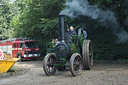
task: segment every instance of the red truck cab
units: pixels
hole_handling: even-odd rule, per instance
[[[40,51],[38,41],[34,40],[20,39],[14,39],[16,40],[9,41],[5,40],[7,41],[2,43],[1,41],[0,45],[0,49],[4,51],[3,52],[9,53],[13,55],[12,56],[16,58],[20,58],[20,62],[21,60],[30,59],[34,59],[34,60],[40,57]]]

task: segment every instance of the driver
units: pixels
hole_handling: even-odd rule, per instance
[[[76,31],[74,29],[72,25],[70,28],[70,35],[76,35]]]

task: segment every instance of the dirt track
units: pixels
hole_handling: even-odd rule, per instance
[[[24,74],[11,77],[2,79],[0,79],[0,85],[128,85],[128,63],[94,63],[94,65],[91,71],[84,70],[81,75],[80,75],[77,77],[72,77],[70,71],[57,72],[54,76],[46,76],[43,70],[42,65],[42,61],[26,61],[18,63],[17,63],[14,65],[19,66],[25,68],[30,68],[30,70],[25,73]]]

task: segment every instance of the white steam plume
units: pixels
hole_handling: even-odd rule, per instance
[[[74,0],[70,1],[67,1],[65,4],[66,6],[64,10],[62,11],[61,12],[61,13],[66,15],[70,17],[71,18],[76,18],[82,15],[83,16],[87,16],[93,19],[97,20],[101,23],[108,28],[109,28],[113,29],[114,33],[118,38],[118,43],[123,43],[127,41],[128,41],[128,33],[126,31],[122,30],[118,33],[117,34],[117,29],[119,32],[120,27],[120,23],[118,22],[116,16],[115,18],[115,13],[107,9],[108,10],[103,10],[97,7],[98,6],[93,6],[89,4],[87,0]]]
[[[126,31],[122,30],[117,34],[118,39],[117,43],[119,44],[120,43],[126,43],[124,42],[128,41],[128,33]]]

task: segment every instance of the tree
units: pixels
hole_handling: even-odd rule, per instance
[[[16,3],[19,9],[19,12],[17,16],[13,17],[12,21],[11,22],[13,28],[13,32],[12,36],[15,37],[23,37],[34,38],[38,40],[39,40],[39,41],[41,45],[42,53],[44,52],[45,48],[45,44],[47,41],[51,41],[52,39],[52,37],[56,37],[56,28],[58,28],[58,18],[57,20],[59,12],[61,11],[63,6],[62,3],[59,2],[59,0],[26,0],[22,1],[22,3],[21,4],[21,0],[17,0]]]
[[[60,12],[64,7],[64,2],[67,0],[16,0],[14,3],[16,8],[14,12],[14,10],[12,10],[15,14],[14,15],[13,19],[11,20],[12,36],[15,37],[24,37],[33,38],[37,39],[40,43],[41,53],[44,54],[45,52],[45,44],[50,41],[53,39],[51,38],[58,38],[56,31],[57,31],[59,27],[58,20],[58,15]],[[115,44],[115,42],[116,38],[112,32],[113,31],[106,28],[101,24],[95,20],[90,19],[90,17],[86,17],[80,16],[82,17],[72,20],[66,17],[66,23],[67,21],[69,25],[72,25],[76,27],[77,28],[76,30],[84,24],[87,29],[86,30],[88,33],[88,38],[92,40],[94,47],[94,55],[96,60],[114,60],[118,59],[127,58],[128,46],[125,42],[125,44]],[[103,10],[108,9],[115,13],[116,16],[119,23],[126,30],[128,30],[128,24],[127,26],[128,20],[128,13],[127,4],[128,0],[88,0],[90,4],[95,5],[96,5],[101,9]]]
[[[10,0],[1,0],[0,3],[0,39],[6,39],[11,37],[12,28],[11,27],[11,22],[12,18],[15,14],[16,13],[15,9],[17,9],[12,5],[14,4],[10,3]]]

